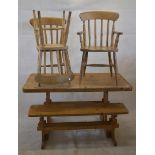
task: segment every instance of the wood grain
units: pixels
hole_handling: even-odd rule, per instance
[[[71,122],[55,123],[49,123],[45,124],[44,129],[44,131],[48,131],[61,130],[70,130],[85,129],[98,129],[102,128],[107,129],[111,129],[112,127],[111,128],[111,123],[109,122],[104,122],[104,123],[101,121],[96,121],[92,122]],[[113,126],[113,127],[118,128],[119,126],[116,122]],[[39,124],[38,126],[38,130],[42,130],[42,128]]]
[[[37,74],[30,74],[26,82],[23,87],[23,91],[26,92],[95,92],[112,91],[131,91],[132,89],[132,87],[119,73],[117,77],[118,79],[118,84],[116,87],[115,81],[115,77],[111,77],[109,73],[87,73],[83,79],[81,84],[79,83],[80,77],[79,73],[75,73],[74,75],[74,79],[69,83],[57,84],[50,85],[48,84],[44,84],[39,87],[38,86],[37,81],[36,83],[35,78]]]
[[[32,105],[29,110],[29,117],[33,117],[58,116],[75,116],[88,115],[92,115],[109,114],[127,114],[128,112],[128,111],[124,104],[120,103],[102,104],[102,102],[98,101],[75,101],[73,102],[52,102],[52,104],[46,105]]]
[[[90,12],[86,12],[80,13],[80,16],[81,20],[86,21],[84,20],[97,19],[102,19],[106,20],[109,19],[113,21],[115,21],[119,18],[119,14],[117,12],[105,11],[88,11]]]

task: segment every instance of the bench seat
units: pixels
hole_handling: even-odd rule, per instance
[[[36,117],[61,116],[77,116],[86,115],[90,115],[111,114],[128,114],[128,110],[127,109],[123,103],[116,103],[104,104],[100,101],[81,101],[79,102],[75,101],[73,102],[52,102],[51,104],[47,105],[32,105],[29,110],[28,116],[31,117]]]

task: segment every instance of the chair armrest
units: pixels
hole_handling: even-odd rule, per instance
[[[114,41],[114,47],[117,48],[118,46],[119,40],[119,36],[124,34],[121,32],[114,31],[113,34],[116,34],[116,37]]]
[[[81,31],[82,32],[77,32],[77,35],[79,35],[81,47],[82,48],[84,44],[83,39],[83,35],[82,37],[83,32]]]

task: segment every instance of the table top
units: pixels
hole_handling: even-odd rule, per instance
[[[85,77],[83,77],[81,84],[79,81],[79,73],[74,73],[74,78],[71,82],[67,82],[62,84],[51,84],[53,85],[45,84],[41,84],[41,86],[38,86],[38,84],[35,80],[35,79],[36,74],[34,73],[31,74],[30,74],[26,82],[23,87],[23,92],[27,93],[48,92],[94,92],[113,91],[130,91],[132,90],[132,86],[131,86],[124,77],[119,74],[118,75],[118,85],[116,85],[115,76],[111,77],[109,73],[86,73]]]

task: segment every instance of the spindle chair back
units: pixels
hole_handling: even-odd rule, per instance
[[[68,18],[66,21],[65,16],[65,11],[63,11],[63,17],[60,18],[56,17],[41,17],[40,11],[38,11],[38,17],[37,17],[35,12],[33,9],[33,17],[30,21],[30,25],[31,23],[32,27],[33,25],[36,42],[38,53],[38,71],[37,71],[40,75],[42,72],[42,67],[44,68],[44,74],[48,73],[47,71],[47,67],[50,67],[51,69],[51,74],[55,73],[54,72],[54,67],[56,67],[58,68],[58,72],[60,75],[65,74],[72,74],[69,60],[68,51],[68,47],[66,46],[68,37],[70,21],[71,16],[71,12],[69,12]],[[54,64],[54,59],[53,55],[54,53],[56,54],[57,64]],[[47,64],[47,59],[46,61],[49,52],[50,64]],[[43,55],[44,61],[43,66],[42,63],[42,53]]]
[[[86,66],[97,67],[110,67],[110,72],[112,77],[112,67],[114,67],[115,72],[116,82],[117,84],[117,69],[116,52],[118,51],[117,46],[118,48],[119,35],[123,33],[119,32],[116,32],[115,29],[115,23],[119,17],[119,14],[115,12],[101,11],[91,11],[89,12],[84,12],[79,15],[83,25],[82,28],[83,28],[82,32],[80,32],[76,33],[80,36],[81,50],[83,53],[81,65],[81,69],[80,74],[81,72],[81,78],[85,75],[86,67]],[[88,52],[108,52],[108,56],[109,64],[87,64],[88,56]],[[113,63],[112,60],[111,53],[113,52]]]

